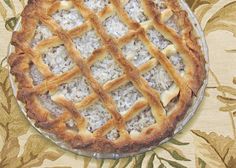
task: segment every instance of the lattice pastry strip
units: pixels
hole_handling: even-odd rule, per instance
[[[41,94],[48,90],[51,90],[51,86],[55,86],[52,89],[58,85],[54,85],[54,83],[59,83],[59,84],[64,82],[67,78],[66,76],[68,76],[68,80],[69,79],[74,75],[76,75],[77,70],[73,70],[72,75],[69,74],[69,75],[62,75],[55,79],[51,79],[45,83],[43,83],[40,85],[36,86],[34,90],[37,92],[35,93]],[[125,76],[121,76],[121,77],[110,83],[105,84],[104,89],[108,90],[109,91],[113,91],[109,88],[112,86],[114,88],[116,88],[120,86],[121,85],[114,85],[115,83],[119,83],[123,84],[122,81],[126,78]],[[140,72],[144,72],[143,73],[154,67],[156,65],[156,61],[154,60],[150,60],[150,61],[146,63],[140,67]],[[167,54],[170,53],[175,53],[175,51],[173,51],[173,47],[169,46],[171,47],[167,47],[163,52]],[[81,105],[84,106],[83,103],[84,105],[83,101],[81,103],[78,103],[77,107],[79,108]],[[90,98],[84,100],[84,102],[88,102],[94,101],[93,99],[89,101],[88,101],[89,99]],[[90,60],[94,60],[90,58],[88,63],[90,66]],[[94,97],[93,94],[89,97]],[[48,89],[46,90],[42,91],[42,89]],[[98,56],[97,54],[96,58]],[[128,80],[125,81],[128,82]],[[167,103],[169,102],[167,101],[166,101]],[[79,68],[74,68],[77,69]],[[86,104],[89,105],[91,104]],[[59,82],[60,81],[62,82]]]
[[[138,33],[138,35],[143,42],[147,47],[148,48],[150,53],[152,53],[153,56],[159,60],[161,64],[166,64],[164,65],[165,69],[169,70],[168,69],[167,67],[171,68],[174,73],[176,74],[175,70],[174,70],[172,65],[170,64],[166,58],[166,56],[161,53],[157,50],[153,46],[150,42],[146,35],[145,34],[142,30],[141,26],[140,29],[140,33]],[[116,7],[118,11],[119,10],[120,17],[127,21],[127,23],[132,29],[133,25],[137,30],[137,26],[130,20],[128,15],[126,14],[124,10],[121,6],[121,2],[120,4],[119,1],[112,1],[114,5],[115,9]],[[143,26],[144,29],[148,29],[152,23],[150,20],[149,22],[144,25]],[[168,46],[171,48],[167,51],[170,52],[171,50],[174,54],[176,52],[175,48],[172,47],[174,46]],[[168,15],[168,17],[163,17],[167,19],[171,16],[169,10],[167,10],[166,15]],[[181,77],[179,76],[177,76],[176,80],[180,81]],[[164,63],[160,58],[159,55],[161,55],[161,58],[164,59]],[[179,83],[179,86],[181,86],[183,85]],[[173,77],[173,75],[172,74],[169,72]],[[167,53],[165,54],[169,54],[171,53]],[[168,65],[166,65],[167,62]],[[157,51],[152,51],[155,50]],[[174,53],[173,51],[174,49]]]
[[[139,29],[141,29],[141,30],[138,36],[140,37],[140,38],[149,50],[150,53],[159,60],[162,65],[164,65],[165,69],[167,70],[171,69],[172,72],[168,71],[172,76],[172,77],[176,77],[175,78],[174,80],[179,84],[177,85],[181,86],[183,85],[181,77],[176,73],[173,67],[168,60],[165,55],[164,55],[157,50],[153,46],[150,42],[145,33],[142,32],[142,28],[140,26]],[[120,1],[113,0],[112,3],[113,3],[115,8],[117,8],[117,10],[119,10],[120,17],[123,17],[123,20],[128,20],[127,23],[130,27],[132,27],[137,28],[137,26],[130,20],[128,15],[125,12],[123,8],[119,2]],[[152,24],[152,22],[148,22],[145,26],[144,28],[148,29]],[[175,75],[172,74],[175,73]]]
[[[93,90],[99,97],[103,104],[116,120],[122,123],[122,119],[118,112],[115,111],[116,107],[113,102],[110,96],[104,92],[102,88],[95,79],[91,76],[91,72],[86,64],[87,64],[79,55],[79,54],[75,49],[73,46],[73,43],[68,34],[62,32],[55,22],[53,22],[53,20],[46,16],[41,16],[42,22],[44,22],[53,29],[54,29],[54,32],[60,32],[58,35],[64,42],[66,48],[69,54],[79,67],[82,73],[86,78],[88,82],[93,89]],[[117,122],[117,127],[119,127],[119,129],[123,129],[119,122],[118,124]]]
[[[35,47],[37,48],[34,50],[41,51],[42,54],[42,50],[43,51],[47,48],[53,44],[57,44],[56,45],[60,44],[59,41],[60,41],[58,37],[54,36],[54,37],[48,40],[43,40],[41,43],[40,41],[39,45]],[[79,36],[80,36],[86,32],[84,31],[87,31],[91,29],[91,28],[88,23],[86,23],[82,25],[77,29],[74,29],[77,31],[69,31],[69,32],[72,37]],[[71,76],[67,74],[74,74],[75,71],[77,71],[77,68],[73,69],[72,68],[71,72],[68,72],[63,75],[64,74],[60,75],[59,79],[60,78],[65,78],[62,76]],[[104,52],[104,51],[103,47],[102,49],[97,51],[91,58],[89,61],[90,62],[95,61],[93,62],[97,61],[92,58],[98,57],[96,55],[96,53],[98,53]],[[170,11],[169,10],[165,10],[163,15],[166,16],[162,18],[168,19]],[[59,8],[58,7],[58,5],[59,6],[57,2],[56,4],[52,5],[52,9],[54,9],[49,11],[54,11]],[[121,41],[119,42],[125,41],[125,38],[119,40]],[[71,6],[71,2],[70,5],[65,5],[68,9],[68,6],[72,7]],[[36,90],[38,91],[39,89],[37,86]],[[106,13],[111,13],[108,9],[108,12]],[[56,9],[54,6],[57,6],[57,7]],[[52,79],[53,83],[55,83]],[[49,85],[48,83],[47,86]],[[107,15],[109,14],[105,14]],[[167,15],[168,17],[166,17]]]
[[[52,25],[55,26],[50,29],[57,29],[56,25]],[[44,15],[44,17],[45,17],[45,16]]]
[[[146,0],[148,1],[141,1],[144,5],[145,10],[148,16],[154,20],[153,24],[154,26],[160,33],[165,35],[167,39],[171,41],[175,46],[177,50],[181,55],[184,60],[184,63],[189,66],[185,69],[186,73],[185,76],[188,81],[188,85],[193,91],[196,95],[196,90],[200,89],[199,88],[199,84],[193,83],[190,79],[197,80],[194,78],[199,78],[199,73],[202,78],[201,74],[204,73],[201,68],[203,67],[202,62],[199,62],[197,57],[202,57],[199,55],[196,57],[194,53],[188,48],[188,44],[186,44],[183,40],[173,29],[169,29],[167,26],[162,23],[160,19],[154,19],[154,16],[158,15],[155,10],[154,11],[150,4],[154,3],[150,0]],[[190,22],[185,20],[183,21],[186,21],[185,25],[188,29],[192,27]],[[172,2],[171,0],[167,0],[169,6],[175,4],[176,6],[176,2]],[[195,48],[200,54],[200,49],[198,44]],[[197,38],[193,39],[196,40],[196,39]]]
[[[36,90],[38,90],[37,88]]]
[[[110,151],[124,151],[127,146],[129,151],[139,150],[141,146],[149,146],[153,143],[157,143],[171,134],[176,125],[177,121],[183,116],[191,103],[192,95],[190,88],[196,93],[204,77],[203,59],[199,58],[201,54],[200,48],[196,40],[191,41],[193,34],[193,29],[186,15],[180,8],[177,3],[170,0],[165,0],[166,4],[158,2],[158,10],[154,9],[156,5],[150,0],[140,0],[141,4],[139,9],[144,9],[143,13],[139,16],[143,19],[135,18],[131,19],[124,7],[129,1],[110,0],[109,4],[103,9],[99,9],[94,12],[86,6],[90,3],[80,0],[64,1],[56,2],[36,0],[35,4],[29,4],[23,14],[23,27],[22,31],[13,35],[13,42],[16,47],[16,52],[8,59],[12,67],[12,73],[16,75],[18,81],[23,81],[20,77],[26,79],[21,85],[23,88],[19,90],[18,97],[26,103],[26,107],[29,111],[28,115],[37,121],[38,126],[51,131],[74,148],[105,152]],[[84,76],[93,90],[93,92],[77,103],[66,100],[64,96],[53,95],[52,98],[57,104],[63,107],[64,111],[57,117],[51,116],[48,110],[43,109],[37,99],[37,95],[46,93],[48,90],[52,93],[62,84],[80,75]],[[69,56],[76,64],[72,69],[61,74],[53,74],[42,60],[41,55],[50,47],[61,45],[64,44]],[[101,85],[95,80],[90,68],[101,59],[104,59],[108,52],[125,73],[119,77]],[[135,87],[144,97],[135,102],[133,106],[127,110],[123,116],[118,113],[115,102],[110,95],[111,92],[130,82],[130,80]],[[99,99],[112,116],[112,118],[91,134],[86,130],[87,124],[86,118],[80,115],[80,111],[94,104]],[[159,63],[161,64],[174,81],[174,83],[171,88],[161,94],[149,86],[148,82],[142,76],[143,73],[147,72]],[[153,58],[136,68],[125,56],[120,49],[130,41],[137,38],[143,43]],[[82,58],[80,52],[75,49],[72,39],[80,37],[93,29],[100,38],[104,45],[94,51],[86,60]],[[63,30],[49,15],[53,15],[57,10],[70,10],[73,6],[78,11],[85,22],[68,31]],[[141,134],[128,134],[125,124],[136,116],[144,109],[150,106],[156,123],[142,130]],[[107,33],[102,23],[108,18],[116,15],[128,28],[127,34],[120,38],[115,38]],[[150,41],[147,35],[147,30],[152,26],[174,44],[166,47],[161,53]],[[31,49],[29,42],[32,39],[36,25],[39,20],[52,31],[53,36],[43,40],[36,45]],[[29,77],[24,74],[19,75],[18,70],[24,73],[30,70],[29,61],[33,61],[38,69],[44,77],[44,81],[35,87]],[[176,70],[167,57],[178,52],[179,52],[183,58],[185,65],[186,63],[184,79]],[[163,23],[173,16],[174,13],[177,17],[182,17],[180,25],[183,30],[184,38],[179,37],[175,30],[167,27]],[[121,137],[114,141],[106,140],[104,136],[113,128],[117,128]],[[178,97],[178,101],[172,110],[172,112],[166,116],[164,108],[174,97]],[[144,135],[150,136],[148,140],[139,137]],[[68,129],[68,125],[74,125],[73,129]],[[28,29],[29,25],[33,25],[34,29]],[[187,39],[190,46],[186,43],[185,39]],[[25,54],[19,54],[22,50]],[[32,107],[41,107],[37,109]],[[13,66],[18,62],[17,66]]]
[[[108,49],[111,54],[119,63],[125,71],[129,78],[135,86],[149,101],[152,108],[153,108],[155,119],[161,122],[162,122],[164,117],[163,113],[163,109],[160,103],[158,93],[149,87],[146,81],[141,77],[140,77],[139,73],[135,67],[124,58],[118,48],[115,48],[116,44],[117,45],[115,41],[110,37],[106,33],[103,28],[97,16],[85,10],[82,2],[74,4],[80,9],[81,13],[85,15],[84,18],[88,17],[88,19],[91,19],[91,22],[94,28],[100,36],[103,41],[107,46]],[[152,93],[150,91],[151,89]]]
[[[77,28],[70,30],[69,32],[72,37],[79,36],[81,36],[86,31],[90,30],[91,28],[89,24],[85,22],[85,23],[80,26]],[[45,50],[44,47],[46,48],[54,43],[55,44],[59,44],[60,39],[59,41],[58,37],[54,37],[49,40],[44,40],[40,42],[36,49],[36,50],[41,51],[41,50]],[[112,8],[113,7],[109,6],[103,12],[99,13],[99,17],[103,18],[101,19],[103,20],[109,17],[113,13]],[[61,9],[65,9],[71,7],[71,6],[73,4],[69,3],[71,5],[65,5],[66,4],[65,2],[63,3],[64,5],[60,5],[62,6],[61,8],[58,4],[58,2],[51,6],[51,8],[52,8],[49,13],[50,14],[51,12],[55,12],[55,10]],[[163,15],[164,17],[162,18],[168,19],[168,14],[164,14],[167,13],[171,14],[170,13],[170,11],[168,10],[167,10],[162,13],[164,13]],[[67,7],[64,7],[65,6]]]

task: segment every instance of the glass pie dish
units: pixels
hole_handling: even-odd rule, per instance
[[[30,122],[34,128],[38,131],[44,136],[49,139],[62,148],[77,154],[96,158],[118,159],[119,158],[131,156],[145,152],[151,150],[157,146],[155,145],[147,148],[145,147],[140,150],[137,152],[131,152],[107,153],[91,152],[84,150],[71,148],[69,145],[62,141],[58,139],[55,135],[35,126],[35,121],[27,117],[26,108],[25,110],[24,104],[19,101],[18,102],[19,106],[21,110],[26,117]],[[204,92],[207,85],[207,73],[206,76],[201,87],[196,96],[192,99],[192,103],[191,107],[189,107],[186,114],[183,119],[179,122],[178,123],[174,131],[174,135],[178,133],[179,131],[183,129],[183,128],[192,117],[195,113],[202,100],[204,96]],[[181,7],[186,11],[187,11],[189,19],[191,22],[197,35],[198,37],[199,35],[199,43],[201,47],[206,62],[205,67],[206,72],[208,72],[209,67],[208,62],[208,51],[203,31],[202,31],[200,26],[196,18],[185,2],[184,0],[180,0]],[[16,97],[18,89],[17,88],[17,84],[13,75],[10,74],[10,79],[13,90],[13,92],[15,96]],[[171,137],[167,137],[158,144],[160,145],[168,141]],[[9,55],[13,52],[14,48],[14,47],[10,45],[9,48]],[[20,20],[15,29],[15,30],[19,30],[20,26]]]

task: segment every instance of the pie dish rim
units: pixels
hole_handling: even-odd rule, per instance
[[[186,3],[182,0],[180,0],[180,4],[184,6],[181,6],[188,12],[189,18],[191,17],[190,21],[192,24],[194,29],[198,30],[197,34],[201,36],[201,43],[203,43],[203,46],[201,46],[204,51],[202,51],[205,58],[205,67],[206,75],[204,81],[198,94],[196,98],[198,100],[194,100],[194,98],[190,99],[194,102],[187,110],[189,111],[193,105],[196,108],[188,115],[186,115],[190,112],[186,112],[185,119],[179,122],[178,125],[173,132],[175,134],[181,130],[185,124],[180,124],[183,123],[187,123],[193,115],[200,104],[203,97],[204,91],[206,87],[208,79],[208,62],[209,64],[208,57],[208,51],[204,37],[202,31],[198,22],[196,22],[196,18],[190,10],[186,5]],[[40,128],[36,127],[32,121],[33,120],[28,118],[23,104],[18,100],[17,101],[20,106],[21,110],[24,114],[27,119],[29,120],[33,127],[46,137],[51,140],[59,146],[63,148],[78,154],[87,156],[91,156],[97,158],[118,158],[130,156],[145,152],[150,150],[157,146],[156,144],[152,146],[147,148],[143,148],[137,152],[133,152],[115,153],[108,153],[92,152],[76,149],[75,151],[62,142],[60,141],[49,133]],[[13,90],[13,91],[16,98],[17,90],[16,83],[14,82],[14,78],[12,74],[10,74],[10,79]],[[170,137],[168,135],[165,139],[158,143],[158,145],[159,145],[167,141]],[[12,50],[12,46],[9,47],[9,51],[8,53],[10,54]],[[20,24],[20,20],[19,20],[17,25],[19,26]],[[194,24],[191,22],[195,22],[195,24]],[[172,137],[173,135],[170,136]]]

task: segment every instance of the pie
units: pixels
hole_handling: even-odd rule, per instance
[[[13,33],[12,42],[15,48],[8,61],[11,67],[11,72],[15,78],[18,88],[17,99],[24,103],[28,118],[35,121],[35,126],[54,135],[58,139],[72,148],[91,152],[112,153],[136,152],[148,147],[159,144],[162,140],[172,136],[177,124],[182,120],[206,78],[205,61],[198,37],[186,11],[181,7],[179,1],[171,0],[74,0],[68,1],[46,0],[29,0],[28,4],[23,11],[20,30]]]

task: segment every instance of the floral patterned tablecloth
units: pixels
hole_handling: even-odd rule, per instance
[[[187,0],[189,5],[196,15],[204,31],[209,48],[210,62],[210,66],[209,83],[202,103],[196,114],[183,130],[170,141],[152,151],[133,157],[125,158],[118,160],[98,160],[76,155],[61,149],[50,142],[32,128],[20,111],[13,96],[8,77],[8,71],[6,65],[7,48],[11,37],[11,31],[14,27],[26,1],[22,0],[1,0],[0,3],[0,168],[53,167],[67,168],[94,167],[110,167],[112,168],[135,167],[186,168],[236,168],[236,130],[235,126],[236,108],[236,23],[236,0]]]

